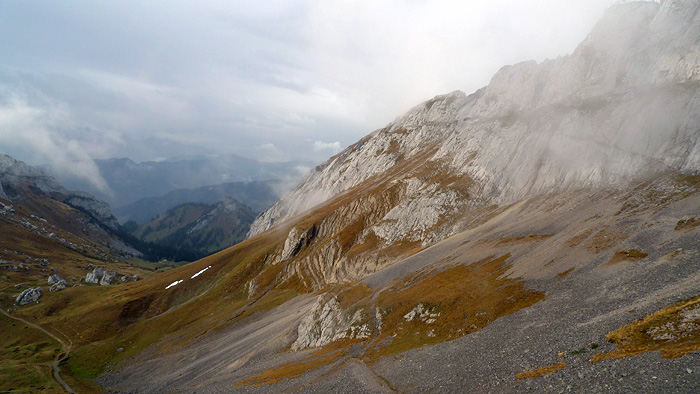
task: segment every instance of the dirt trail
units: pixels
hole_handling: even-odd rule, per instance
[[[59,337],[40,326],[19,317],[14,316],[8,313],[4,310],[0,309],[3,314],[9,318],[16,320],[39,330],[52,338],[61,344],[62,348],[62,352],[57,357],[52,366],[52,371],[54,379],[63,387],[66,392],[71,393],[76,393],[61,377],[59,371],[59,366],[61,362],[68,358],[72,347]]]

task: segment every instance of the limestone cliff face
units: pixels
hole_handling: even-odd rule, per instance
[[[488,86],[468,96],[460,92],[439,96],[416,107],[384,129],[376,131],[319,167],[276,204],[258,218],[248,236],[257,234],[397,166],[401,162],[417,160],[473,182],[469,195],[483,204],[508,202],[533,194],[583,187],[618,184],[640,175],[671,169],[694,171],[700,169],[700,147],[697,142],[700,123],[700,7],[697,1],[670,0],[663,3],[633,2],[613,6],[573,54],[541,63],[527,62],[505,67],[496,74]],[[419,177],[406,177],[410,190],[387,215],[386,220],[398,218],[395,229],[378,227],[379,234],[388,238],[430,226],[442,212],[460,204],[460,195],[431,186]]]
[[[314,272],[314,288],[326,283],[354,279],[394,261],[387,248],[401,246],[401,254],[412,247],[424,247],[469,227],[491,208],[535,195],[591,187],[620,187],[637,178],[665,171],[697,172],[700,168],[700,1],[668,1],[661,4],[650,2],[631,2],[612,6],[593,30],[571,55],[540,63],[526,62],[502,68],[486,87],[470,95],[457,91],[422,103],[383,129],[377,130],[320,166],[252,224],[249,237],[275,226],[310,221],[319,227],[320,236],[285,269],[288,275],[301,271]],[[309,225],[296,226],[296,234],[306,231]]]

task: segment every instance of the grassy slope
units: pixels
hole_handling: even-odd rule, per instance
[[[346,193],[310,214],[301,216],[259,236],[195,263],[168,271],[143,281],[112,287],[83,286],[45,295],[41,303],[22,308],[18,314],[66,336],[75,346],[67,366],[73,376],[80,379],[95,377],[117,363],[150,348],[154,356],[175,351],[193,342],[197,337],[223,328],[253,313],[271,308],[310,288],[295,277],[280,281],[285,264],[271,265],[271,258],[279,249],[292,225],[300,227],[315,225],[355,200],[356,193]],[[369,346],[367,354],[368,361],[418,346],[443,341],[469,332],[459,329],[465,327],[482,328],[495,319],[532,304],[542,298],[542,294],[525,290],[520,282],[504,278],[507,256],[465,265],[463,261],[443,273],[437,272],[406,280],[379,297],[376,304],[385,312],[386,334],[398,334],[387,346]],[[440,313],[444,323],[434,327],[424,327],[417,321],[407,324],[402,317],[418,303],[424,303],[431,311]],[[489,242],[499,246],[548,241],[549,236],[534,235],[523,238],[507,238],[474,244],[490,250]],[[344,303],[352,306],[370,302],[364,291],[354,291]],[[247,285],[254,277],[260,289],[249,300]],[[371,184],[361,185],[368,190],[380,190],[384,180],[373,179]],[[604,245],[590,253],[606,253],[614,244]],[[582,245],[595,241],[597,234],[589,233]],[[322,359],[332,361],[338,357],[323,353]],[[192,275],[209,266],[208,270],[192,280]],[[185,282],[169,289],[165,287],[178,280]],[[372,248],[363,253],[378,252]],[[348,251],[354,245],[349,240]],[[456,276],[465,280],[453,281]],[[460,318],[472,323],[468,326]],[[333,234],[332,239],[343,234]],[[438,292],[428,291],[437,288]]]
[[[0,258],[10,262],[0,267],[0,306],[4,309],[18,309],[14,314],[26,316],[70,343],[79,339],[81,329],[75,322],[53,327],[51,319],[59,309],[83,303],[82,296],[89,293],[93,300],[108,289],[93,285],[73,288],[87,272],[90,264],[107,268],[129,276],[137,273],[141,278],[152,276],[153,273],[116,260],[109,249],[87,238],[89,230],[83,223],[82,214],[56,200],[40,199],[13,204],[15,212],[0,214]],[[51,376],[51,364],[59,354],[61,346],[55,340],[38,330],[3,315],[0,319],[0,331],[7,334],[0,337],[0,392],[64,392]],[[14,299],[24,289],[40,286],[44,291],[39,304],[22,307],[14,307]],[[49,293],[48,276],[56,274],[67,281],[69,288],[57,293]],[[32,316],[26,311],[44,307],[43,316]],[[7,269],[21,264],[29,269]],[[88,392],[95,387],[86,386]],[[72,386],[83,388],[80,383]]]
[[[63,393],[63,389],[53,379],[51,375],[51,365],[61,349],[60,344],[37,329],[0,314],[0,330],[3,334],[0,339],[0,393]]]
[[[148,280],[108,287],[81,286],[54,293],[45,293],[40,303],[26,306],[14,313],[29,320],[37,322],[69,338],[75,347],[66,366],[75,379],[94,378],[109,366],[134,355],[157,343],[156,353],[166,353],[187,345],[199,335],[228,326],[238,319],[259,310],[278,305],[296,295],[296,291],[282,287],[262,294],[255,299],[248,300],[246,281],[260,272],[265,257],[281,238],[272,233],[269,237],[258,238],[189,265],[167,271]],[[208,266],[212,267],[192,280],[193,275]],[[185,281],[166,290],[167,286],[178,279]]]

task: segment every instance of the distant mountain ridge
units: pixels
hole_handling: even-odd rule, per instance
[[[108,205],[86,192],[70,190],[65,187],[53,177],[34,167],[30,166],[7,155],[0,153],[0,197],[10,201],[30,198],[30,194],[40,194],[83,210],[108,227],[114,230],[118,229],[119,225],[116,219],[112,214]]]
[[[111,190],[99,190],[87,179],[78,179],[70,175],[56,170],[49,166],[41,167],[69,188],[88,191],[116,208],[125,206],[143,198],[161,196],[174,190],[195,188],[232,182],[248,182],[274,180],[279,180],[284,184],[292,184],[302,177],[315,164],[308,162],[263,162],[234,155],[227,156],[199,156],[175,158],[171,160],[141,162],[137,163],[127,158],[99,159],[94,161],[101,175]]]
[[[193,203],[184,203],[168,210],[152,220],[138,227],[133,233],[137,237],[147,242],[152,242],[177,249],[185,249],[202,257],[231,246],[243,240],[256,215],[248,206],[230,197],[225,197],[215,204]]]
[[[0,198],[10,202],[16,204],[37,217],[50,218],[53,224],[64,231],[109,247],[115,250],[116,254],[131,256],[142,254],[118,236],[121,227],[110,211],[109,205],[86,192],[68,190],[51,176],[34,167],[30,166],[7,155],[0,153]]]
[[[266,181],[240,182],[232,182],[192,189],[178,189],[161,196],[144,198],[127,205],[113,209],[115,216],[123,223],[131,220],[141,225],[170,209],[185,203],[195,203],[214,204],[220,201],[225,197],[231,197],[249,206],[253,212],[258,213],[272,205],[278,200],[285,185],[282,181],[270,180]]]

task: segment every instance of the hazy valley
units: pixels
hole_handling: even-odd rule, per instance
[[[113,194],[93,189],[94,195],[69,189],[90,187],[61,180],[0,154],[0,329],[9,333],[0,344],[0,392],[241,393],[413,393],[614,392],[695,393],[700,383],[700,0],[629,1],[612,6],[572,54],[543,62],[524,62],[502,68],[484,88],[470,94],[457,91],[432,98],[315,167],[285,192],[289,180],[309,163],[255,164],[234,156],[225,169],[209,159],[139,163],[119,159],[97,163]],[[205,257],[183,265],[160,259],[177,251]]]

